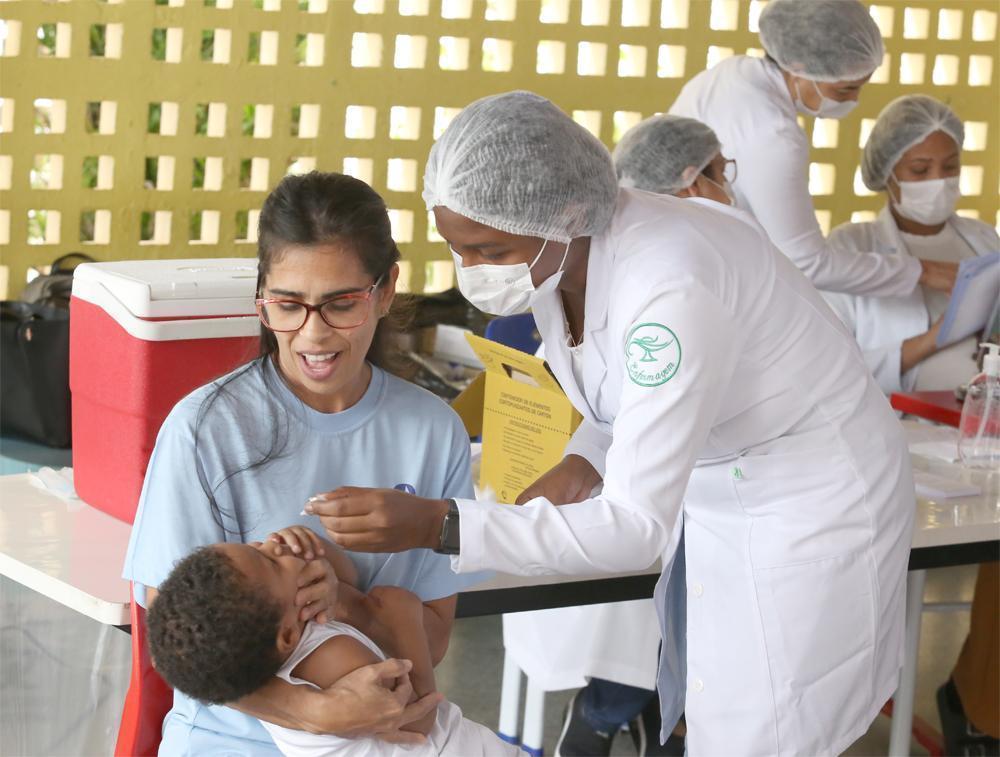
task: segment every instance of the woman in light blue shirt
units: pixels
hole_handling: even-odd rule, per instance
[[[385,203],[369,186],[346,175],[316,173],[286,177],[267,199],[260,215],[258,309],[262,324],[259,358],[182,399],[164,422],[151,457],[125,562],[124,577],[135,583],[137,600],[146,607],[176,561],[202,545],[226,541],[257,541],[295,522],[322,529],[317,518],[300,514],[308,497],[343,486],[396,487],[431,498],[472,497],[468,437],[456,414],[435,396],[388,373],[399,252],[392,239]],[[384,683],[405,672],[399,662],[377,670],[363,670],[343,688],[316,694],[277,680],[234,707],[206,706],[177,692],[164,725],[160,754],[278,754],[257,716],[288,727],[344,735],[392,731],[436,705],[436,699],[406,708],[406,685],[390,692]],[[359,590],[386,584],[406,588],[422,598],[435,664],[444,656],[454,616],[456,592],[482,578],[454,575],[446,557],[421,548],[393,554],[349,553],[359,572]],[[312,584],[302,590],[303,617],[324,616],[332,578],[321,559],[310,564]]]

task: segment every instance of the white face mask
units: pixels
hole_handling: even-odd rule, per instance
[[[893,175],[899,191],[899,200],[893,200],[893,204],[900,215],[908,219],[930,226],[944,223],[954,212],[960,193],[958,176],[946,178],[918,181],[900,181]]]
[[[857,100],[838,101],[827,97],[820,91],[815,81],[809,79],[820,99],[820,106],[814,111],[804,104],[799,89],[801,79],[796,79],[796,86],[797,97],[795,103],[797,110],[806,115],[821,118],[841,119],[851,113],[858,104]]]
[[[483,264],[464,268],[461,256],[451,249],[456,268],[456,276],[459,289],[469,302],[482,311],[496,316],[507,316],[525,312],[529,309],[533,295],[548,292],[559,282],[568,251],[568,244],[557,272],[551,276],[536,290],[531,277],[531,270],[540,258],[547,244],[545,240],[538,254],[531,264],[497,265]]]

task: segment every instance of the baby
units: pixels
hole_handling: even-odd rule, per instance
[[[365,596],[352,587],[358,573],[346,554],[305,527],[293,526],[271,535],[266,542],[214,544],[197,550],[179,562],[163,583],[147,614],[149,646],[154,665],[169,685],[202,702],[225,705],[257,690],[275,675],[292,684],[325,688],[359,667],[387,659],[377,644],[354,626],[335,621],[323,623],[300,620],[295,601],[298,577],[308,558],[328,560],[340,580],[341,606],[348,608],[345,614],[379,637],[394,656],[411,660],[413,689],[422,696],[434,690],[434,677],[421,600],[409,591],[393,587],[377,587]],[[453,755],[463,757],[521,754],[517,748],[504,742],[483,726],[463,718],[457,705],[444,701],[424,719],[409,727],[428,736],[421,746],[398,746],[372,738],[349,739],[294,730],[261,721],[283,754],[310,757],[350,755]]]

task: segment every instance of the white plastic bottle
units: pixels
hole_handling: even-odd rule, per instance
[[[968,467],[1000,471],[1000,346],[988,343],[980,345],[988,350],[983,359],[983,372],[974,377],[969,384],[960,419],[958,452],[963,464]]]

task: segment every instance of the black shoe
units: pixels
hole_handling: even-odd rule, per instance
[[[942,725],[942,733],[944,740],[944,753],[950,757],[997,757],[1000,753],[1000,741],[977,730],[968,720],[965,714],[954,681],[950,679],[937,690],[937,703]]]
[[[654,696],[637,718],[629,722],[629,729],[638,757],[683,757],[685,746],[684,737],[670,734],[665,744],[660,744],[661,719],[659,705],[659,696]]]
[[[578,691],[567,706],[562,729],[554,751],[554,757],[609,757],[615,732],[607,733],[593,730],[591,726],[585,721],[582,715],[582,700]]]

